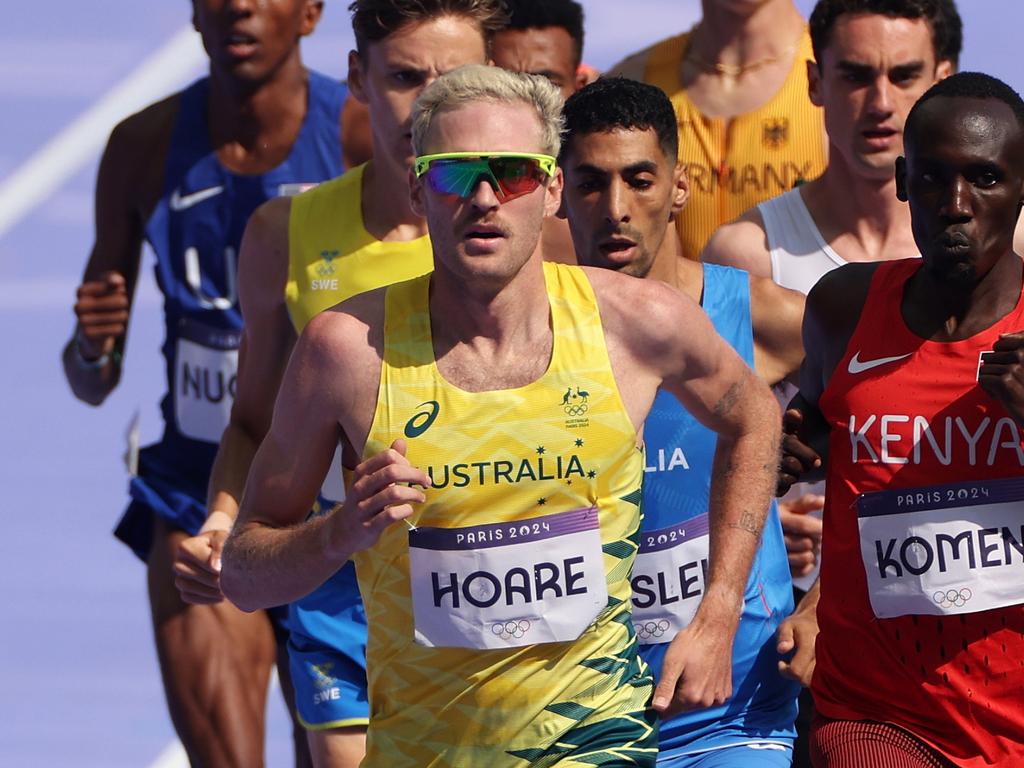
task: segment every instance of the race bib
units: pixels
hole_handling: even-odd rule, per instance
[[[692,620],[703,596],[707,575],[709,551],[709,521],[706,513],[679,524],[658,530],[641,532],[640,548],[635,563],[631,580],[632,588],[633,623],[640,645],[646,645],[670,642],[678,632],[688,626]]]
[[[866,571],[870,600],[876,617],[885,618],[916,614],[938,615],[972,613],[1024,603],[1024,479],[1013,478],[860,494],[857,502],[861,552]]]
[[[177,428],[186,437],[218,444],[228,423],[235,393],[240,335],[240,331],[215,329],[186,319],[179,326],[173,385]]]
[[[577,640],[607,605],[607,587],[597,508],[587,508],[519,521],[458,528],[419,528],[409,531],[410,569],[416,643],[430,647],[457,647],[479,649],[502,649],[535,644]]]

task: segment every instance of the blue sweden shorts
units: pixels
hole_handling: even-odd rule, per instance
[[[791,768],[793,753],[792,747],[769,742],[731,746],[695,754],[683,755],[659,755],[656,768]]]
[[[311,730],[322,730],[341,727],[367,726],[369,719],[366,672],[366,651],[367,629],[365,612],[359,592],[353,563],[348,562],[312,594],[290,605],[288,623],[290,631],[288,651],[298,717],[303,726]]]

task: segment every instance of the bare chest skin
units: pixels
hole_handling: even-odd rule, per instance
[[[549,333],[534,343],[524,341],[504,348],[474,348],[467,344],[455,344],[438,356],[436,361],[439,372],[449,384],[467,392],[482,392],[512,389],[526,386],[543,377],[550,365],[553,347],[553,336]]]

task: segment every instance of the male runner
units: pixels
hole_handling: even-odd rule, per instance
[[[323,8],[320,1],[296,0],[243,4],[198,0],[193,3],[194,22],[210,58],[210,76],[125,120],[112,133],[98,173],[96,240],[75,305],[79,325],[63,353],[65,373],[77,398],[98,406],[118,382],[143,239],[157,252],[157,280],[165,298],[168,393],[161,404],[166,426],[161,441],[141,451],[138,474],[130,485],[132,501],[116,532],[148,565],[148,583],[155,637],[171,718],[193,765],[262,765],[266,691],[275,654],[275,636],[265,614],[247,616],[230,605],[188,606],[174,588],[171,561],[179,541],[198,531],[205,517],[205,489],[214,455],[231,404],[240,322],[235,274],[239,242],[248,217],[261,202],[337,175],[343,167],[339,140],[344,87],[303,67],[298,41],[314,30]],[[296,745],[301,763],[309,762],[304,737],[296,728]],[[290,694],[286,664],[282,666],[284,688]]]
[[[509,24],[495,35],[492,55],[495,65],[511,71],[545,76],[558,88],[564,98],[568,98],[587,81],[588,74],[580,68],[584,41],[584,12],[582,6],[573,0],[505,0],[510,13]],[[540,248],[545,260],[576,264],[571,237],[565,222],[557,217],[548,217],[544,222]]]
[[[354,94],[370,108],[375,160],[295,198],[270,200],[255,213],[243,242],[238,284],[245,320],[235,405],[215,463],[209,491],[210,516],[203,533],[182,543],[177,560],[178,584],[186,601],[219,602],[219,559],[224,540],[235,517],[252,458],[268,428],[278,387],[297,335],[316,313],[357,293],[428,272],[433,262],[425,221],[408,206],[408,169],[413,161],[409,137],[412,103],[420,91],[440,74],[466,63],[484,63],[490,34],[506,20],[499,2],[476,0],[360,0],[351,6],[357,49],[350,57],[350,82]],[[366,625],[352,564],[342,567],[321,590],[289,607],[289,650],[299,718],[307,729],[316,766],[356,766],[363,755],[367,717],[365,659]],[[325,499],[342,499],[340,467],[334,468],[322,493]],[[325,512],[334,502],[320,501]]]
[[[584,10],[576,0],[505,0],[510,14],[509,24],[495,35],[492,54],[495,65],[511,71],[542,75],[550,80],[566,99],[585,84],[585,75],[580,72],[584,39]]]
[[[716,334],[697,306],[667,287],[598,270],[543,263],[535,251],[542,218],[560,205],[561,176],[555,165],[561,124],[559,92],[545,79],[486,67],[465,67],[438,79],[419,98],[412,123],[416,161],[412,203],[428,220],[435,258],[434,274],[358,296],[313,319],[300,338],[285,376],[270,430],[256,457],[238,522],[225,548],[222,582],[226,596],[248,609],[304,594],[354,555],[369,622],[368,665],[372,709],[366,763],[373,765],[653,765],[656,747],[649,678],[637,658],[629,608],[629,576],[637,544],[643,454],[637,447],[657,386],[664,384],[720,434],[712,508],[724,523],[717,563],[747,563],[756,548],[767,502],[762,486],[774,463],[772,399],[768,390]],[[327,516],[302,523],[339,435],[361,458],[345,504]],[[686,664],[686,646],[674,644],[669,661],[691,696],[721,701],[728,693],[728,671]],[[744,584],[723,576],[720,591],[705,598],[736,610]],[[663,712],[684,701],[673,680],[663,680],[652,705]],[[645,305],[653,322],[636,328],[630,310]]]
[[[670,394],[659,392],[645,426],[647,457],[640,550],[633,572],[633,619],[643,656],[658,679],[669,643],[677,634],[685,638],[693,658],[708,664],[729,664],[731,651],[732,694],[727,703],[709,708],[707,701],[689,701],[696,709],[661,721],[659,766],[789,766],[799,685],[778,675],[774,633],[794,605],[778,513],[772,502],[746,587],[742,609],[716,614],[717,605],[700,603],[704,592],[715,588],[703,573],[709,564],[709,539],[718,535],[718,521],[707,516],[715,433],[700,425]],[[803,352],[799,336],[804,297],[762,278],[749,278],[745,272],[682,259],[672,220],[685,203],[687,188],[678,156],[675,116],[669,99],[656,87],[620,78],[605,78],[571,96],[565,107],[567,131],[560,160],[565,178],[564,203],[581,263],[666,282],[701,304],[718,331],[769,384],[797,371]],[[643,322],[644,308],[636,307],[633,322]]]
[[[702,255],[702,260],[739,267],[806,294],[823,274],[845,263],[917,256],[908,209],[895,197],[895,161],[902,151],[903,126],[911,106],[929,87],[955,69],[962,43],[961,20],[951,0],[819,0],[810,17],[815,60],[807,65],[811,102],[823,108],[829,140],[829,165],[819,178],[755,206],[714,234]]]
[[[780,479],[782,487],[824,463],[828,479],[818,621],[820,625],[812,686],[818,715],[812,735],[812,757],[816,766],[1019,766],[1024,760],[1024,711],[1020,706],[1024,628],[1019,570],[1022,557],[1019,480],[1024,462],[1020,428],[1024,421],[1024,296],[1021,259],[1012,249],[1014,227],[1024,202],[1024,103],[1007,85],[986,75],[968,72],[945,79],[926,92],[909,113],[905,129],[905,158],[897,161],[897,193],[910,205],[913,233],[923,259],[847,265],[825,276],[809,294],[804,326],[806,357],[794,409],[787,416],[787,454]]]
[[[713,231],[759,202],[819,176],[828,160],[821,110],[807,99],[807,60],[812,58],[811,42],[803,19],[792,0],[702,0],[702,19],[689,32],[667,39],[631,56],[611,70],[615,73],[656,85],[669,95],[676,109],[680,134],[680,154],[691,188],[691,201],[676,223],[686,257],[696,259]]]
[[[903,126],[910,108],[925,90],[955,69],[962,44],[961,20],[951,0],[821,0],[812,11],[810,26],[816,61],[808,64],[811,100],[823,108],[829,137],[829,164],[820,178],[753,207],[736,221],[719,228],[702,254],[703,261],[736,266],[806,294],[824,274],[845,263],[916,257],[908,209],[896,197],[894,167],[902,148]],[[821,538],[821,519],[807,514],[821,509],[821,488],[808,488],[781,506],[793,576],[805,590],[811,585]],[[813,643],[804,643],[794,664],[808,683]],[[784,395],[787,402],[795,392],[791,390]]]

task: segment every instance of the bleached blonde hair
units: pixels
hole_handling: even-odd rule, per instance
[[[562,97],[559,91],[546,77],[508,71],[495,66],[465,65],[441,76],[423,90],[413,107],[412,120],[412,146],[417,155],[423,154],[424,140],[436,115],[442,111],[454,109],[473,102],[486,101],[498,103],[524,102],[535,110],[541,126],[541,152],[558,157],[564,125],[562,114]]]

